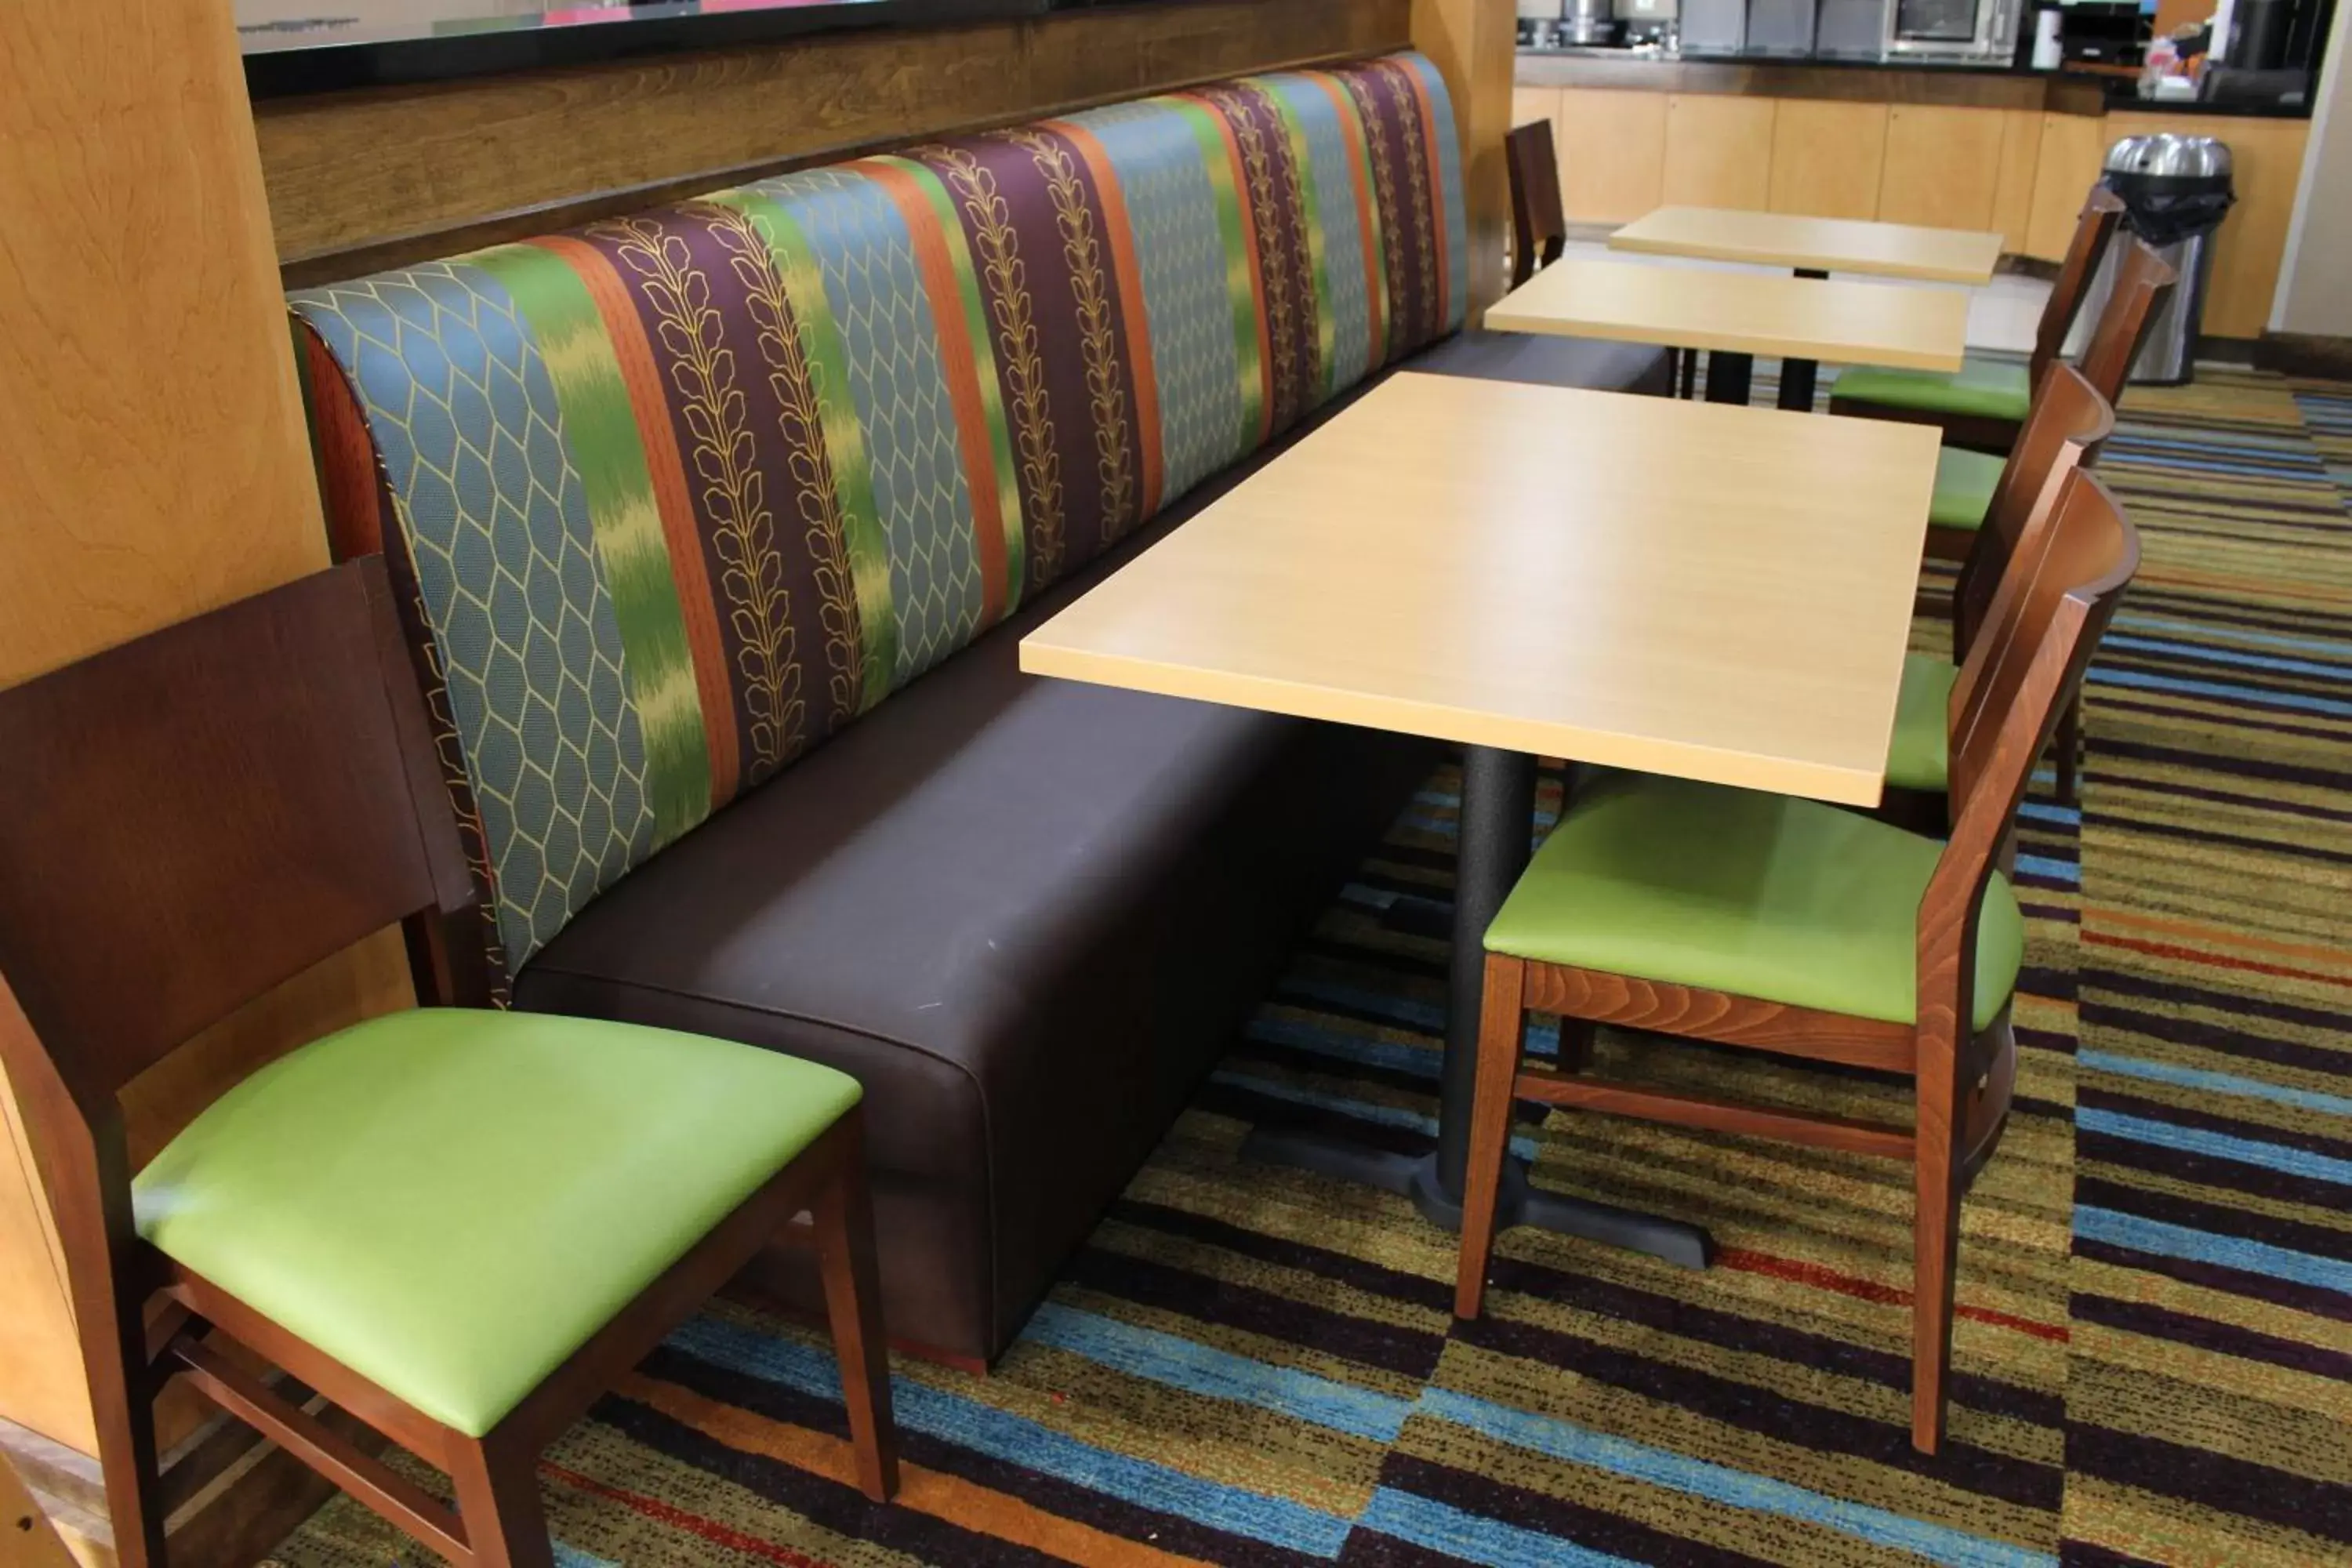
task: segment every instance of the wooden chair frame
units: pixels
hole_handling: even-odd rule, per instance
[[[2013,1090],[2016,1045],[2006,1006],[1984,1031],[1969,1032],[1979,914],[2030,773],[2068,689],[2137,564],[2137,539],[2112,498],[2090,472],[2077,468],[2038,505],[1957,685],[1952,713],[1954,828],[1919,906],[1915,1023],[1893,1024],[1502,954],[1488,953],[1455,1302],[1456,1316],[1475,1319],[1482,1309],[1513,1101],[1526,1100],[1911,1162],[1916,1175],[1912,1442],[1931,1454],[1943,1438],[1960,1195],[1998,1143]],[[1698,1038],[1806,1059],[1905,1074],[1916,1086],[1913,1126],[1801,1114],[1780,1108],[1695,1096],[1588,1076],[1592,1029],[1601,1024]],[[1563,1020],[1559,1068],[1528,1068],[1520,1059],[1526,1011],[1554,1012]]]
[[[159,1475],[152,1400],[175,1374],[452,1562],[478,1568],[548,1568],[552,1559],[534,1471],[539,1452],[760,1249],[785,1238],[816,1250],[839,1357],[861,1490],[887,1501],[898,1477],[860,1114],[854,1109],[726,1217],[486,1435],[474,1438],[431,1419],[149,1246],[135,1233],[121,1090],[140,1072],[244,1003],[396,920],[406,933],[421,1000],[480,1005],[478,975],[454,957],[446,928],[475,898],[379,558],[371,557],[287,584],[0,694],[0,1047],[54,1210],[95,1412],[107,1498],[121,1568],[163,1568],[174,1479]],[[264,1361],[451,1477],[455,1511],[302,1407],[302,1395],[252,1370]]]
[[[2125,212],[2124,203],[2102,184],[2094,184],[2081,210],[2059,273],[2037,325],[2036,342],[2029,362],[2029,385],[2038,389],[2048,368],[2057,361]],[[1934,425],[1942,431],[1944,444],[2002,456],[2012,450],[2022,422],[1931,410],[1908,409],[1836,397],[1833,390],[1830,408],[1832,414]],[[2114,402],[2116,389],[2103,389],[2103,395]],[[1940,558],[1961,559],[1958,552]]]
[[[1564,249],[1566,231],[1552,126],[1549,120],[1540,120],[1513,128],[1507,135],[1506,148],[1510,186],[1513,226],[1512,288],[1525,284],[1538,270],[1559,259]]]

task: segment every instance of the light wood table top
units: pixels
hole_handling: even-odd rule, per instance
[[[1608,244],[1614,249],[1974,285],[1989,283],[1998,262],[2001,241],[1999,234],[1730,209],[1666,205],[1612,232]]]
[[[1034,632],[1020,646],[1025,672],[1867,805],[1880,798],[1938,446],[1935,427],[1408,373],[1391,378]]]
[[[1573,256],[1554,262],[1489,310],[1484,321],[1488,330],[1570,335],[1904,369],[1954,372],[1962,365],[1969,310],[1969,296],[1956,289],[1904,288],[1877,283],[1805,279],[1758,272],[1677,268]]]

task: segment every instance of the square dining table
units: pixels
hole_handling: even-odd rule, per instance
[[[1486,311],[1486,330],[1640,342],[1737,358],[1732,363],[1718,358],[1707,382],[1710,401],[1747,403],[1748,376],[1740,372],[1753,355],[1950,373],[1962,368],[1969,299],[1958,289],[1906,288],[1874,282],[1818,281],[1747,270],[1677,268],[1573,255],[1547,266]],[[1813,388],[1783,374],[1780,406],[1810,409]]]
[[[1880,798],[1938,447],[1933,427],[1405,372],[1379,384],[1023,639],[1024,672],[1452,741],[1465,748],[1436,1150],[1418,1159],[1297,1131],[1260,1129],[1244,1152],[1408,1194],[1439,1225],[1458,1224],[1483,979],[1483,934],[1531,854],[1537,756],[1648,771],[1867,806]],[[1507,1173],[1504,1216],[1704,1267],[1709,1243],[1697,1227],[1532,1188],[1516,1160]]]
[[[1607,242],[1612,250],[1788,268],[1802,279],[1824,279],[1833,271],[1916,281],[1979,286],[1990,281],[1999,261],[2003,237],[1998,233],[1736,209],[1669,205],[1614,230]],[[1811,408],[1816,378],[1817,360],[1790,355],[1783,359],[1779,402],[1783,408]],[[1738,363],[1727,364],[1744,401],[1745,386]]]

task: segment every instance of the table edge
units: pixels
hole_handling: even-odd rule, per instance
[[[1087,650],[1051,641],[1052,619],[1020,640],[1018,664],[1024,674],[1454,742],[1727,784],[1871,809],[1882,803],[1885,784],[1883,763],[1869,770],[1805,763],[1694,744],[1651,741],[1570,725],[1482,714],[1424,700],[1380,697],[1324,686]],[[1704,759],[1717,764],[1702,773],[1692,768]]]
[[[1501,303],[1489,308],[1484,322],[1486,330],[1568,337],[1580,337],[1697,350],[1814,360],[1820,363],[1954,374],[1965,365],[1965,324],[1961,349],[1948,355],[1899,349],[1856,353],[1867,345],[1815,343],[1799,344],[1773,335],[1730,331],[1701,331],[1687,337],[1669,337],[1663,332],[1615,322],[1580,319],[1574,321],[1514,312]]]
[[[1988,286],[1998,272],[1999,252],[1981,272],[1948,268],[1878,262],[1859,265],[1850,257],[1829,258],[1782,251],[1765,255],[1731,247],[1656,241],[1640,237],[1627,239],[1613,232],[1607,242],[1610,248],[1641,254],[1684,257],[1758,266],[1807,268],[1835,272],[1978,287]]]

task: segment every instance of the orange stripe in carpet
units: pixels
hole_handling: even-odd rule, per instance
[[[830,1564],[778,1543],[757,1538],[659,1500],[608,1485],[542,1458],[540,1465],[541,1471],[572,1488],[614,1501],[642,1515],[667,1523],[709,1541],[793,1568],[833,1568]]]
[[[1718,1266],[1833,1291],[1875,1303],[1909,1307],[1915,1298],[1910,1290],[1842,1273],[1813,1264],[1746,1249],[1724,1248],[1716,1255]],[[2066,1342],[2072,1338],[2068,1328],[1965,1303],[1955,1303],[1955,1316],[2015,1331],[2054,1342]]]
[[[2318,944],[2285,942],[2205,924],[2134,913],[2120,910],[2102,908],[2085,912],[2086,921],[2205,939],[2217,943],[2322,962],[2352,964],[2352,948]]]
[[[2178,961],[2277,977],[2297,979],[2352,989],[2352,977],[2258,962],[2172,944],[2103,934],[2085,931],[2079,939],[2086,944],[2126,950]]]
[[[1206,1568],[1199,1560],[1177,1555],[1048,1513],[1020,1500],[955,1477],[903,1463],[897,1505],[913,1509],[954,1525],[1093,1568]],[[845,1485],[855,1486],[854,1457],[847,1442],[758,1415],[634,1373],[622,1382],[617,1391],[737,1449],[761,1454]]]

